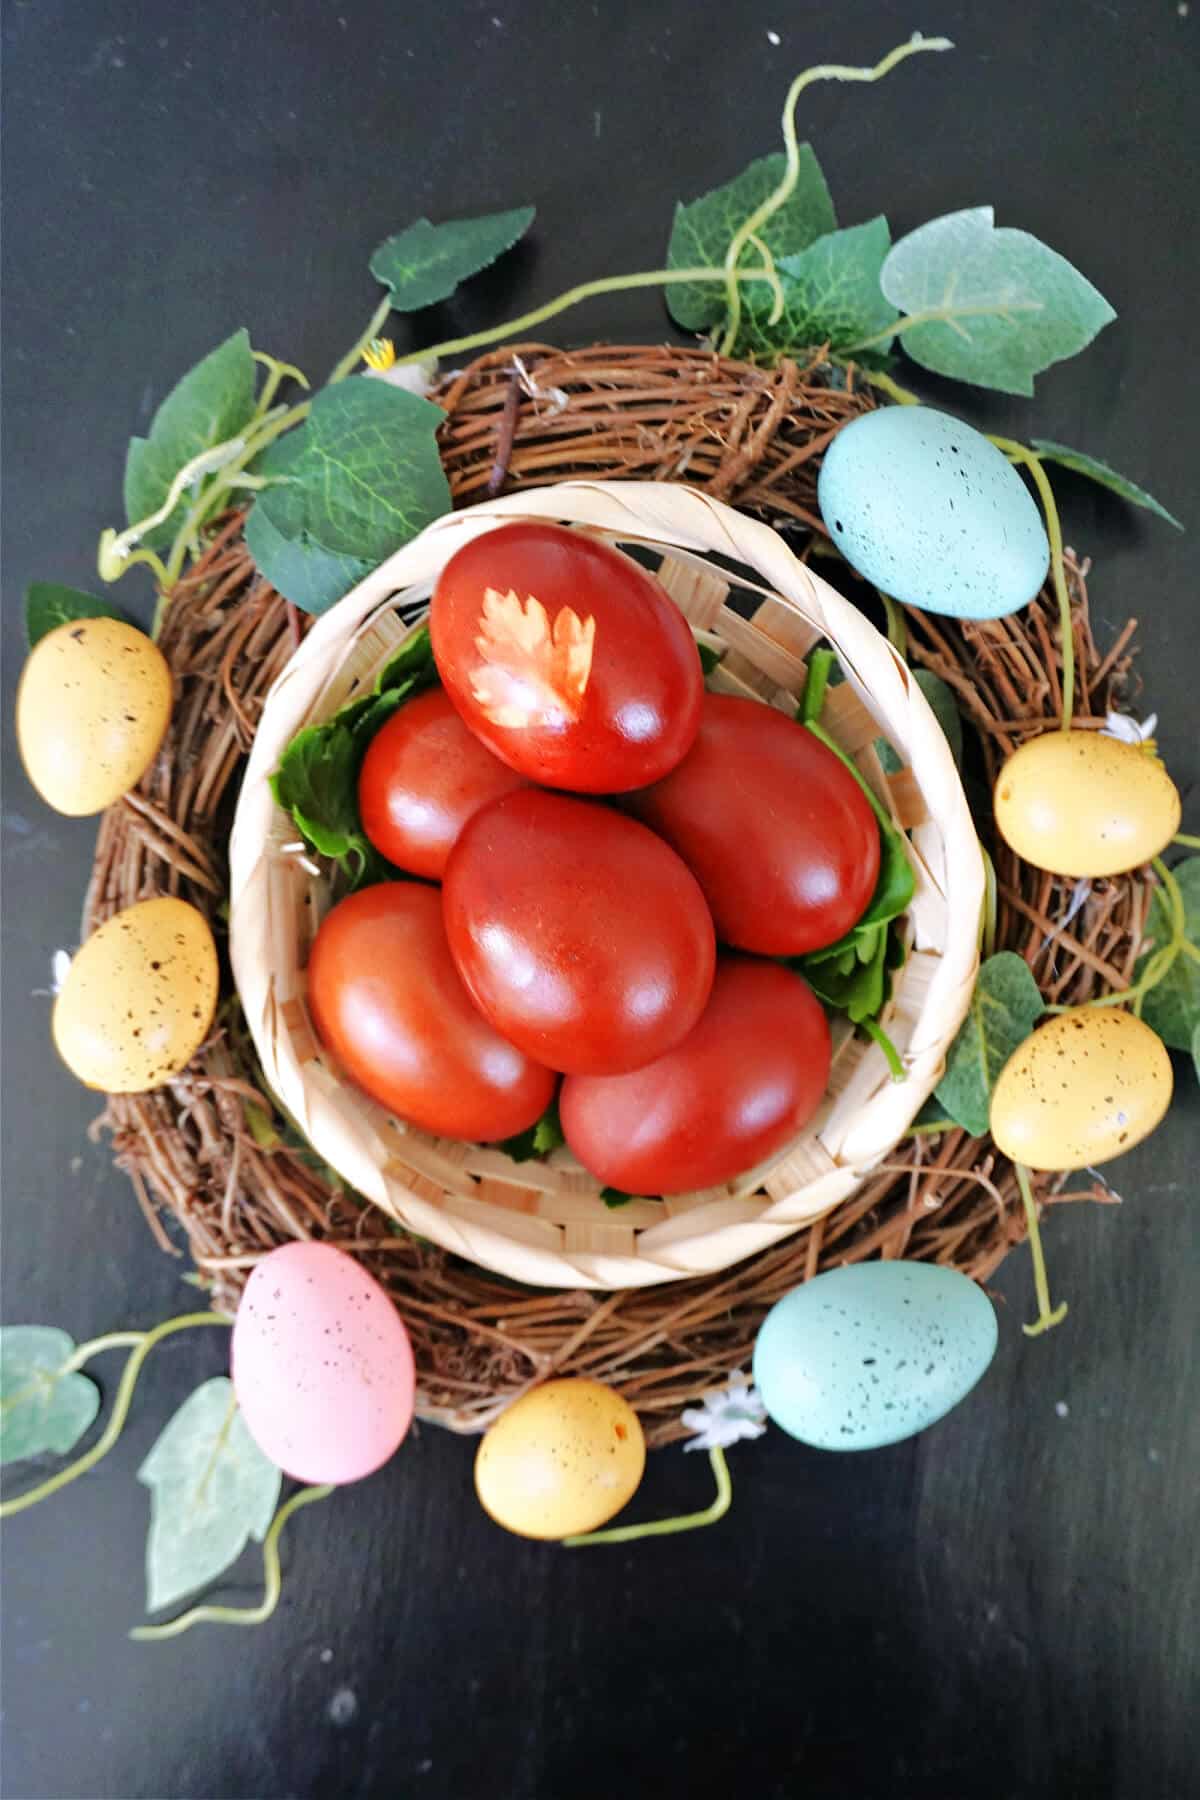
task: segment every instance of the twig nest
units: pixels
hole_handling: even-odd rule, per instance
[[[1174,1085],[1170,1056],[1158,1035],[1130,1012],[1114,1008],[1079,1007],[1050,1019],[1025,1040],[1006,1064],[996,1084],[991,1105],[991,1132],[998,1149],[1015,1161],[1039,1171],[1073,1171],[1106,1162],[1129,1151],[1157,1127],[1169,1107]]]
[[[863,415],[840,432],[825,454],[817,491],[823,519],[838,549],[859,573],[894,598],[933,612],[977,620],[997,618],[1023,608],[1041,588],[1049,566],[1049,542],[1034,501],[1015,470],[987,438],[963,422],[924,406],[899,406]]]

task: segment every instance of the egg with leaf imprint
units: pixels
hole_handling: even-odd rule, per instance
[[[599,1528],[625,1505],[639,1486],[645,1466],[645,1440],[638,1416],[619,1392],[599,1382],[584,1378],[562,1378],[544,1382],[515,1401],[486,1432],[477,1454],[475,1468],[476,1493],[485,1509],[498,1524],[517,1535],[553,1541]]]
[[[992,1094],[989,1128],[998,1148],[1015,1162],[1046,1172],[1070,1171],[1100,1164],[1126,1153],[1153,1131],[1164,1117],[1172,1098],[1173,1076],[1169,1054],[1158,1035],[1132,1013],[1116,1007],[1083,1007],[1054,1016],[1026,1038],[1003,1067]]]
[[[994,798],[996,826],[1005,840],[1024,861],[1048,872],[1076,878],[1096,878],[1125,873],[1156,857],[1178,832],[1181,816],[1180,794],[1163,765],[1149,749],[1096,731],[1053,731],[1027,742],[1006,761],[997,779]]]
[[[201,913],[192,905],[173,896],[144,900],[114,915],[88,938],[71,963],[53,1011],[53,1035],[58,1054],[84,1085],[109,1093],[135,1093],[155,1089],[183,1071],[211,1029],[218,993],[218,959],[212,931]]]
[[[155,757],[167,729],[172,703],[172,675],[160,650],[145,634],[116,617],[73,618],[44,635],[33,648],[22,672],[16,703],[16,730],[21,757],[30,780],[46,803],[67,816],[83,816],[102,811],[135,786]]]
[[[701,665],[690,629],[659,583],[634,561],[600,540],[552,523],[522,520],[483,534],[462,547],[447,563],[436,584],[429,615],[434,655],[445,689],[471,731],[512,769],[544,785],[591,793],[625,792],[661,778],[683,758],[697,734],[703,688]]]

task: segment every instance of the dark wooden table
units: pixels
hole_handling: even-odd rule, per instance
[[[1018,1329],[1032,1307],[1028,1253],[1018,1251],[1000,1275],[1001,1346],[991,1373],[966,1405],[921,1439],[870,1456],[820,1456],[778,1435],[734,1452],[735,1512],[716,1530],[621,1550],[570,1554],[502,1537],[473,1501],[470,1443],[425,1429],[383,1474],[297,1522],[285,1541],[286,1597],[270,1626],[136,1646],[148,1497],[134,1473],[169,1412],[222,1361],[217,1342],[178,1341],[151,1362],[124,1442],[96,1473],[5,1531],[3,1793],[32,1797],[437,1796],[439,1800],[589,1800],[594,1795],[1080,1797],[1165,1800],[1194,1790],[1197,1601],[1197,1089],[1180,1061],[1181,1100],[1153,1141],[1110,1170],[1125,1206],[1056,1212],[1046,1228],[1055,1291],[1072,1303],[1065,1327],[1035,1343]],[[123,448],[179,373],[233,327],[310,370],[329,367],[376,303],[365,262],[376,241],[422,212],[444,218],[536,200],[534,240],[429,324],[429,340],[501,319],[592,275],[659,264],[673,206],[776,145],[778,108],[791,73],[823,58],[869,63],[912,30],[912,8],[882,0],[818,9],[763,3],[409,0],[409,4],[10,0],[4,12],[5,245],[5,1318],[62,1324],[79,1339],[185,1310],[182,1268],[153,1249],[125,1181],[86,1134],[97,1105],[54,1061],[46,995],[52,951],[74,942],[94,829],[43,810],[14,764],[10,697],[21,659],[20,594],[30,577],[92,584],[95,538],[118,515]],[[1064,478],[1067,537],[1097,559],[1092,591],[1099,631],[1141,616],[1145,694],[1197,830],[1196,486],[1200,426],[1192,390],[1198,260],[1194,166],[1199,15],[1172,2],[983,6],[945,0],[920,22],[959,41],[956,56],[915,62],[875,89],[816,88],[802,112],[848,223],[886,209],[897,233],[950,208],[986,201],[1075,260],[1122,314],[1088,355],[1043,377],[1028,404],[954,393],[953,404],[992,428],[1057,437],[1113,460],[1191,519],[1188,538]],[[558,322],[559,341],[659,337],[668,327],[655,295],[614,299]],[[707,1498],[704,1463],[670,1450],[652,1458],[646,1511],[688,1509]],[[232,1591],[245,1599],[257,1579],[249,1556]]]

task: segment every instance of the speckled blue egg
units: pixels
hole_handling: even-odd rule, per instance
[[[833,1270],[792,1291],[772,1308],[759,1332],[754,1355],[754,1379],[770,1418],[790,1435],[814,1447],[832,1450],[867,1450],[908,1438],[942,1417],[968,1393],[989,1366],[997,1343],[996,1313],[981,1287],[954,1270],[924,1263],[872,1262]]]
[[[889,406],[860,417],[838,433],[825,456],[817,486],[821,513],[835,544],[856,571],[896,600],[937,613],[978,620],[1002,617],[1029,603],[1043,585],[1049,565],[1049,544],[1036,504],[1016,470],[984,436],[960,421],[926,406]]]

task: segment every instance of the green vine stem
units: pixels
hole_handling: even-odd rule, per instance
[[[1200,850],[1200,837],[1184,833],[1178,833],[1171,842],[1181,846]]]
[[[163,1625],[136,1627],[129,1634],[132,1639],[142,1642],[161,1641],[180,1635],[198,1624],[207,1622],[243,1626],[252,1626],[266,1622],[273,1614],[280,1598],[282,1583],[278,1544],[282,1531],[293,1514],[305,1506],[328,1497],[335,1491],[332,1484],[302,1488],[279,1508],[263,1542],[264,1592],[262,1601],[254,1607],[242,1608],[211,1605],[199,1605]]]
[[[1052,579],[1059,610],[1062,665],[1062,693],[1061,730],[1070,731],[1074,706],[1075,656],[1071,607],[1064,562],[1061,524],[1052,488],[1040,458],[1030,449],[1012,440],[992,435],[989,440],[1012,461],[1026,467],[1037,489],[1044,513],[1050,546]]]
[[[611,1543],[625,1543],[646,1537],[668,1535],[700,1528],[717,1522],[729,1511],[732,1500],[732,1483],[724,1452],[718,1445],[709,1450],[709,1456],[716,1483],[716,1495],[711,1505],[702,1511],[667,1519],[570,1536],[562,1540],[565,1547],[572,1548]]]
[[[880,590],[876,590],[883,605],[886,621],[886,636],[903,661],[907,661],[908,635],[903,613],[897,602],[889,595]]]
[[[208,1312],[183,1315],[167,1321],[142,1334],[118,1333],[80,1347],[66,1366],[66,1373],[83,1353],[94,1354],[100,1349],[116,1347],[116,1341],[136,1338],[136,1343],[122,1372],[109,1423],[95,1445],[74,1462],[36,1486],[0,1504],[0,1518],[8,1518],[29,1508],[79,1478],[103,1459],[115,1445],[125,1424],[140,1371],[151,1350],[168,1336],[195,1327],[218,1325],[227,1328],[233,1323],[226,1314]]]
[[[1028,1337],[1038,1336],[1057,1325],[1067,1316],[1068,1306],[1066,1302],[1052,1309],[1043,1248],[1029,1169],[1018,1163],[1014,1165],[1022,1199],[1033,1262],[1035,1287],[1038,1304],[1038,1319],[1032,1324],[1023,1324],[1023,1331]]]
[[[244,470],[271,442],[309,416],[310,400],[288,407],[281,406],[261,413],[250,430],[204,451],[179,470],[160,509],[118,533],[109,527],[101,534],[97,559],[98,574],[109,585],[140,562],[152,568],[160,589],[152,635],[157,636],[189,550],[196,548],[201,527],[225,504],[232,489],[246,484]],[[661,269],[599,279],[580,284],[538,308],[494,328],[444,342],[396,359],[395,367],[404,367],[480,348],[518,334],[593,296],[674,283],[726,280],[724,270],[709,266],[680,269]],[[166,562],[139,543],[144,534],[169,517],[188,488],[203,481],[205,475],[214,477],[199,491],[177,533]],[[390,297],[381,301],[363,333],[330,374],[329,385],[346,378],[387,319],[391,306]],[[781,306],[782,291],[772,263],[738,271],[736,281],[767,282]],[[300,372],[261,353],[253,353],[272,367],[267,386],[289,374],[303,382]]]
[[[910,40],[894,48],[874,66],[818,65],[801,72],[792,82],[783,106],[782,123],[786,162],[785,171],[777,187],[739,227],[727,249],[723,268],[727,299],[727,320],[720,347],[723,354],[730,354],[739,334],[741,311],[739,265],[744,248],[781,206],[785,204],[797,185],[800,167],[795,113],[799,97],[810,85],[824,81],[875,83],[908,57],[927,51],[938,52],[954,48],[949,38],[925,38],[917,31]]]
[[[985,888],[981,928],[981,955],[985,960],[994,953],[996,940],[998,907],[997,880],[994,863],[987,849],[981,842],[979,846],[984,865],[985,877]]]
[[[955,306],[943,304],[900,317],[883,329],[846,347],[842,353],[848,357],[854,357],[862,352],[888,345],[895,338],[914,328],[933,323],[948,323],[953,325],[958,321],[969,318],[1001,315],[1006,317],[1014,312],[1029,312],[1042,310],[1043,302],[1006,300],[1003,304],[992,302]]]
[[[852,359],[846,358],[846,363],[852,364],[858,376],[871,386],[887,394],[897,404],[909,406],[922,404],[919,396],[910,390],[905,388],[884,372],[867,369],[852,363]]]
[[[903,1082],[907,1080],[907,1074],[901,1057],[893,1041],[874,1018],[867,1018],[858,1023],[858,1028],[883,1051],[893,1082]]]

